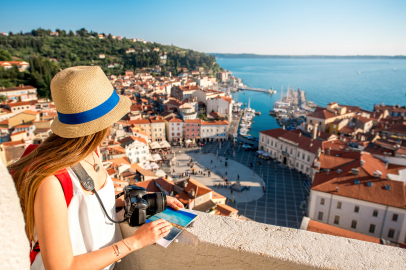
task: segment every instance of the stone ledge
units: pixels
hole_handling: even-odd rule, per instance
[[[18,197],[14,182],[4,164],[0,161],[0,237],[2,246],[2,250],[0,253],[0,269],[14,269],[18,270],[25,269],[30,269],[30,258],[29,260],[30,245],[25,230],[25,223],[20,203],[19,197]]]
[[[260,269],[406,269],[406,250],[398,248],[338,237],[248,221],[242,221],[228,217],[216,216],[199,212],[199,216],[178,238],[178,242],[171,243],[166,249],[156,244],[132,253],[126,257],[116,266],[116,270],[143,269],[210,269],[214,268],[223,269],[245,269],[249,270]],[[136,229],[129,227],[126,223],[122,223],[121,228],[124,238],[132,235]]]

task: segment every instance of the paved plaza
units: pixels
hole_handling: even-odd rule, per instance
[[[263,189],[260,183],[261,180],[259,175],[253,173],[251,169],[233,160],[227,159],[224,157],[218,157],[213,154],[204,154],[196,153],[191,151],[191,152],[176,156],[175,166],[172,166],[172,172],[171,176],[176,180],[178,175],[187,171],[187,172],[192,173],[192,168],[188,164],[191,157],[196,164],[193,167],[196,172],[201,172],[190,177],[209,187],[215,191],[228,198],[233,199],[237,202],[249,202],[258,199],[264,195]],[[230,184],[226,188],[224,178],[228,176],[228,182],[235,184],[239,174],[240,184],[243,188],[249,186],[249,190],[245,190],[241,192],[231,192]],[[209,178],[207,170],[208,168],[211,172],[211,176]],[[227,162],[227,167],[225,164]]]
[[[269,164],[265,161],[256,157],[255,152],[240,150],[235,152],[235,157],[233,154],[224,156],[225,149],[232,146],[231,141],[223,143],[220,150],[217,142],[207,144],[202,148],[182,148],[174,147],[177,157],[187,163],[188,159],[187,155],[192,157],[201,165],[195,165],[212,169],[212,172],[219,175],[212,175],[214,179],[210,180],[196,177],[193,174],[192,177],[213,189],[217,192],[231,198],[226,192],[224,188],[213,188],[213,184],[217,181],[221,181],[221,175],[225,172],[224,161],[227,156],[231,165],[227,169],[228,174],[230,174],[229,179],[234,183],[236,174],[232,171],[245,171],[244,178],[240,174],[240,180],[243,184],[246,180],[252,184],[251,191],[255,191],[254,183],[259,183],[261,176],[266,186],[266,191],[265,193],[260,189],[262,195],[256,196],[254,192],[239,197],[234,193],[236,203],[227,202],[227,204],[239,210],[239,214],[258,222],[280,226],[295,228],[299,228],[304,214],[301,206],[309,194],[309,190],[305,187],[305,183],[308,177],[294,170],[289,169],[278,163],[273,161]],[[217,152],[222,159],[223,164],[218,166],[218,169],[210,168],[217,165],[211,165],[211,160],[215,161]],[[252,168],[247,167],[251,163],[256,163],[256,161],[261,161],[263,165],[256,165]],[[168,173],[169,167],[161,168]],[[254,171],[254,180],[251,178]],[[177,169],[182,170],[182,165]],[[175,177],[177,168],[175,166]],[[183,169],[187,170],[187,165]]]

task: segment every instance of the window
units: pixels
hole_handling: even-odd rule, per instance
[[[357,221],[356,220],[352,220],[351,227],[352,229],[356,229],[357,225]]]
[[[393,214],[392,221],[397,221],[398,219],[398,214]]]
[[[299,168],[299,163],[296,163],[296,168]]]
[[[321,220],[322,222],[323,218],[323,212],[318,212],[318,220]]]
[[[271,142],[271,146],[273,146],[273,139]]]
[[[308,155],[307,160],[309,163],[310,161],[310,155]]]
[[[322,198],[320,200],[320,205],[324,205],[325,204],[325,200],[326,199]]]
[[[390,229],[388,235],[389,238],[394,238],[395,230],[394,229]]]
[[[189,129],[186,130],[189,131]]]
[[[335,216],[334,219],[334,224],[338,225],[339,223],[340,217],[339,216]]]
[[[302,163],[301,168],[302,171],[304,167]]]
[[[375,233],[375,228],[376,226],[374,224],[370,224],[369,233]]]
[[[302,159],[305,160],[305,154],[303,152],[302,157]]]
[[[293,153],[293,149],[291,149],[290,152],[291,156]]]
[[[337,202],[337,209],[341,209],[342,203],[341,202]]]
[[[306,172],[309,172],[309,167],[306,167]]]
[[[373,217],[378,217],[378,210],[374,210],[373,213]]]
[[[172,136],[174,136],[174,133],[172,133]]]
[[[275,149],[277,146],[277,142],[275,142]]]
[[[359,213],[359,206],[355,206],[354,211],[355,213]]]

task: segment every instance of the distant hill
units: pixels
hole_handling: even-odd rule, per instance
[[[213,55],[218,58],[250,58],[257,59],[261,58],[268,59],[304,59],[308,58],[321,59],[406,59],[406,56],[398,55],[400,56],[381,56],[359,55],[338,56],[332,55],[270,55],[248,54],[241,54],[221,53],[206,53],[209,55]]]
[[[162,74],[169,68],[174,76],[178,74],[178,68],[186,68],[191,71],[197,66],[201,66],[207,71],[216,72],[221,70],[216,61],[215,56],[171,45],[164,45],[139,39],[128,39],[114,36],[110,34],[101,34],[82,28],[75,33],[57,29],[56,33],[40,28],[27,33],[10,34],[9,36],[0,36],[0,51],[5,50],[13,57],[29,62],[33,68],[20,74],[15,70],[5,70],[0,67],[0,86],[10,87],[22,84],[29,84],[39,88],[39,96],[50,96],[49,83],[56,71],[72,66],[85,65],[99,65],[107,75],[116,74],[114,75],[124,74],[125,70],[136,70],[148,67],[152,68],[157,65],[162,66]],[[0,52],[0,61],[7,59],[1,59]]]

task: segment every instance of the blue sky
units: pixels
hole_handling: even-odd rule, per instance
[[[313,54],[322,55],[406,55],[406,1],[400,0],[338,1],[286,0],[280,1],[238,0],[228,1],[216,0],[196,1],[192,0],[186,1],[121,1],[87,0],[53,1],[0,0],[0,32],[19,31],[27,32],[35,28],[76,30],[81,28],[124,36],[128,38],[140,38],[167,44],[171,44],[204,52],[239,53],[307,55]]]

